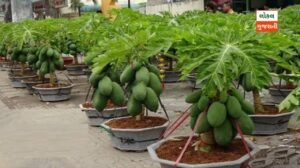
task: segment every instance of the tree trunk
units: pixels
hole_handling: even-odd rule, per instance
[[[78,7],[78,15],[81,16],[81,7]]]
[[[264,113],[264,107],[263,107],[259,93],[260,92],[256,89],[252,91],[253,95],[255,110],[256,113]]]
[[[74,56],[74,61],[77,66],[78,63],[78,55],[76,53]]]
[[[53,71],[51,74],[50,72],[50,83],[52,87],[54,87],[56,82],[55,81],[55,75]]]
[[[24,76],[25,72],[25,66],[22,62],[21,67],[21,75]]]

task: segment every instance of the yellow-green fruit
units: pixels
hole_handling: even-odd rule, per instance
[[[199,90],[193,92],[188,95],[185,99],[186,102],[191,104],[196,103],[198,102],[201,96],[202,92],[203,91],[199,89]]]
[[[132,95],[136,100],[141,102],[145,100],[147,93],[146,89],[146,85],[145,84],[141,82],[142,83],[140,83],[133,87],[132,91]]]
[[[41,65],[40,69],[40,73],[45,75],[45,74],[49,73],[49,65],[47,61],[44,61]]]
[[[150,75],[148,69],[145,67],[141,67],[136,73],[135,77],[135,81],[139,83],[142,82],[146,85],[148,85],[148,84],[150,80]]]
[[[121,74],[120,79],[121,83],[124,83],[122,84],[130,82],[134,77],[134,71],[131,66],[132,65],[127,65],[123,72]]]
[[[219,99],[220,97],[219,101],[222,103],[226,103],[228,98],[228,95],[226,91],[222,91],[220,94],[220,95]]]
[[[209,100],[210,101],[208,97],[204,95],[202,95],[199,100],[197,104],[199,109],[201,112],[205,110],[209,104]]]
[[[196,118],[197,118],[202,111],[200,111],[197,104],[193,104],[191,107],[190,112],[190,116]]]
[[[105,96],[101,94],[99,89],[97,89],[94,95],[93,100],[93,104],[94,108],[98,111],[103,111],[107,105],[108,98]]]
[[[243,112],[240,104],[238,100],[238,99],[233,96],[229,96],[228,100],[226,104],[228,113],[232,118],[240,118]]]
[[[249,135],[250,133],[251,135],[254,129],[254,125],[252,120],[251,119],[247,114],[243,113],[243,115],[238,119],[238,123],[240,127],[242,132],[245,134]]]
[[[147,87],[146,91],[147,93],[146,98],[144,102],[145,107],[151,111],[156,112],[158,109],[159,105],[159,101],[157,96],[155,92],[151,88]]]
[[[124,92],[122,88],[118,83],[114,82],[112,82],[112,91],[111,96],[110,98],[113,103],[114,104],[118,106],[122,106],[123,105],[125,100],[125,96]]]
[[[112,82],[110,78],[106,76],[102,78],[99,83],[98,88],[101,94],[105,96],[109,96],[108,97],[111,95],[112,91]]]
[[[55,64],[52,62],[50,62],[49,65],[49,73],[51,73],[55,72],[56,68],[55,70]]]
[[[225,105],[219,102],[214,102],[209,108],[207,113],[207,117],[209,124],[213,127],[218,127],[223,124],[223,123],[225,120],[227,116],[226,108]]]
[[[149,71],[153,73],[158,76],[160,75],[160,71],[159,70],[155,65],[149,64],[148,67]]]
[[[150,76],[149,87],[153,89],[158,96],[162,93],[162,84],[158,76],[155,74],[151,72],[150,71]]]
[[[242,105],[242,110],[248,114],[250,114],[250,115],[255,113],[255,110],[254,105],[249,102],[245,100],[243,102],[242,100],[241,107]]]
[[[211,127],[207,119],[207,113],[201,113],[198,118],[198,120],[201,119],[199,122],[198,129],[197,127],[196,133],[198,133],[198,134],[206,132],[210,129],[211,129]]]
[[[136,100],[131,96],[128,101],[127,106],[127,110],[130,115],[134,117],[138,115],[142,112],[142,104]]]
[[[217,144],[221,146],[226,146],[230,144],[233,136],[232,134],[233,134],[232,130],[232,126],[229,120],[227,118],[219,127],[215,127],[213,130],[214,136],[214,138]]]
[[[142,65],[140,62],[135,61],[132,63],[132,67],[134,71],[136,71],[140,69]]]

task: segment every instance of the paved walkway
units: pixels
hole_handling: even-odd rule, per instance
[[[76,85],[73,91],[72,98],[68,101],[56,103],[48,103],[40,102],[36,96],[28,95],[27,90],[23,89],[15,89],[11,87],[6,72],[2,71],[0,74],[0,168],[157,168],[160,166],[151,160],[147,152],[140,153],[130,152],[122,152],[112,148],[109,142],[108,134],[99,128],[88,127],[86,115],[79,111],[78,104],[83,102],[87,90],[86,77],[78,77],[72,78]],[[184,103],[184,95],[192,90],[184,83],[179,84],[168,85],[167,92],[163,96],[163,101],[169,111],[172,121],[189,105]],[[188,135],[189,127],[186,122],[174,135]],[[280,143],[280,136],[272,136],[270,142],[277,142],[273,145]],[[266,143],[266,138],[255,138],[261,144]]]

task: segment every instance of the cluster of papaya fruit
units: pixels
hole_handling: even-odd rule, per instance
[[[15,47],[12,52],[11,59],[14,61],[19,62],[23,64],[25,64],[27,61],[27,57],[28,53],[34,52],[32,50],[32,48],[23,47],[22,49],[21,49],[17,47]]]
[[[1,57],[5,57],[7,54],[7,50],[5,46],[4,45],[0,45],[0,55]]]
[[[34,70],[38,70],[41,76],[49,73],[53,73],[54,71],[58,69],[62,69],[64,64],[63,58],[61,56],[60,52],[54,48],[52,48],[47,46],[44,46],[40,47],[34,47],[30,49],[30,52],[28,52],[27,59],[28,63]]]
[[[67,50],[67,52],[72,55],[75,56],[79,53],[81,53],[81,49],[79,47],[78,42],[74,41],[69,39],[67,43],[68,52]]]
[[[144,65],[140,63],[134,62],[126,67],[120,76],[120,80],[124,85],[126,82],[130,93],[129,99],[127,104],[128,112],[131,116],[136,116],[140,114],[143,110],[143,106],[151,111],[156,112],[159,106],[159,97],[162,92],[162,84],[159,76],[160,74],[159,69],[155,66],[151,64],[146,64]]]
[[[109,75],[103,74],[98,74],[100,75],[95,75],[91,76],[90,81],[92,85],[94,85],[95,87],[94,88],[96,89],[93,97],[93,104],[95,108],[99,111],[100,111],[104,110],[107,105],[108,101],[110,100],[114,105],[119,106],[123,106],[125,102],[125,95],[123,89],[117,82],[113,81],[111,77]],[[95,86],[97,84],[98,86]]]
[[[254,114],[254,108],[252,104],[245,100],[237,89],[234,88],[227,92],[221,92],[218,97],[213,99],[208,97],[200,90],[195,91],[186,97],[186,102],[192,104],[190,111],[190,125],[193,130],[194,128],[198,120],[199,120],[198,128],[195,128],[195,132],[199,134],[208,132],[213,131],[214,138],[215,142],[219,145],[224,146],[228,145],[237,134],[236,122],[238,123],[243,133],[247,134],[251,134],[254,128],[253,122],[247,114]]]

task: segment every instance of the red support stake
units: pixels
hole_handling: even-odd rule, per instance
[[[236,121],[235,120],[236,127],[238,132],[241,137],[241,139],[245,148],[245,149],[247,152],[250,158],[252,158],[252,157],[248,144],[247,144],[244,136],[241,130],[239,123]]]

